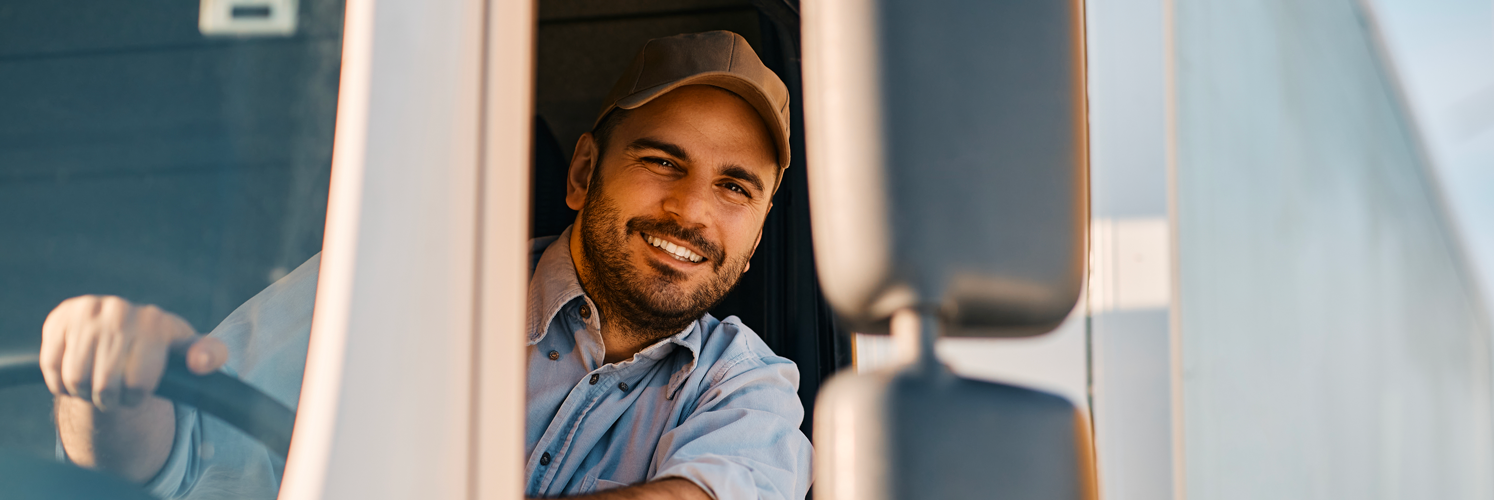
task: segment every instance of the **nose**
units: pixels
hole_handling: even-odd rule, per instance
[[[705,226],[709,222],[712,208],[712,197],[710,180],[704,176],[690,175],[674,183],[664,200],[662,209],[671,214],[683,225],[690,227]]]

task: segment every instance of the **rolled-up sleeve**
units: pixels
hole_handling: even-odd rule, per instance
[[[186,494],[196,476],[198,448],[201,443],[198,422],[198,412],[193,408],[179,404],[174,404],[175,410],[176,430],[173,445],[167,460],[155,477],[143,486],[146,491],[159,498],[179,498]]]
[[[284,462],[278,457],[271,454],[259,443],[247,435],[223,422],[184,405],[176,405],[177,431],[171,454],[160,472],[144,486],[146,491],[159,498],[168,499],[213,500],[234,500],[272,499],[276,497]]]
[[[764,357],[748,352],[736,359],[718,364],[707,378],[712,384],[701,396],[699,403],[680,425],[662,435],[655,457],[659,462],[654,479],[676,477],[690,480],[717,500],[758,499],[803,499],[811,483],[812,445],[798,428],[805,414],[797,395],[798,371],[793,363],[779,357]]]

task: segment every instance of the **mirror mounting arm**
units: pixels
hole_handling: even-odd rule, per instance
[[[894,354],[899,363],[911,365],[921,371],[931,369],[943,369],[937,357],[935,347],[938,339],[949,325],[949,320],[939,307],[915,307],[899,310],[892,317],[890,323],[890,331],[894,347]]]

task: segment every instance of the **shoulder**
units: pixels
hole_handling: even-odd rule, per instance
[[[215,328],[212,334],[220,337],[247,334],[253,330],[268,327],[304,327],[308,332],[311,315],[313,311],[318,280],[321,253],[318,252],[292,271],[277,280],[238,307]]]
[[[706,334],[701,347],[700,361],[710,364],[703,382],[713,385],[741,376],[786,378],[785,382],[797,387],[799,375],[796,365],[791,361],[775,354],[754,330],[743,324],[738,317],[732,316],[719,320],[708,314],[702,318],[700,326]]]

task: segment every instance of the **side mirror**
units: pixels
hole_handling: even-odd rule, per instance
[[[844,323],[861,332],[890,329],[913,362],[869,375],[839,374],[820,392],[815,417],[816,499],[1095,499],[1096,492],[1088,419],[1064,398],[1030,389],[958,378],[934,358],[933,347],[937,335],[1011,337],[1038,335],[1054,329],[1070,313],[1082,288],[1087,217],[1087,151],[1082,0],[819,0],[803,3],[805,111],[811,208],[817,266],[825,295]]]
[[[1037,335],[1054,329],[1072,309],[1081,290],[1087,221],[1087,133],[1082,1],[1066,0],[1012,2],[872,0],[823,0],[804,4],[805,118],[812,219],[817,264],[825,296],[844,322],[859,332],[885,332],[885,323],[895,311],[908,308],[938,310],[949,321],[946,335],[1010,337]]]

